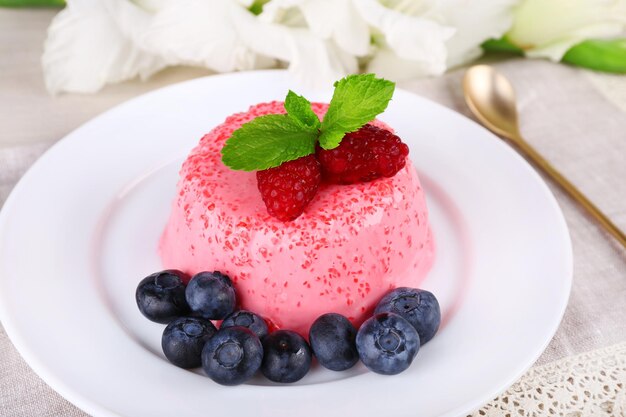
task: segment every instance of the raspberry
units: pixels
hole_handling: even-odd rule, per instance
[[[330,183],[347,184],[370,181],[382,177],[391,177],[404,167],[409,150],[407,145],[402,142],[400,138],[389,131],[372,125],[366,124],[357,131],[346,134],[337,148],[330,150],[325,150],[318,146],[316,153],[321,166],[322,174],[325,181]]]
[[[282,221],[289,221],[295,219],[302,214],[305,208],[314,196],[321,181],[320,165],[313,154],[292,161],[286,162],[277,167],[257,172],[258,187],[269,214]]]

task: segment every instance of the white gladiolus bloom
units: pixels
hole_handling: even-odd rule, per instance
[[[366,54],[369,47],[369,32],[365,24],[339,25],[343,19],[350,19],[351,3],[347,0],[336,10],[344,10],[331,25],[327,22],[333,2],[302,4],[302,12],[286,4],[283,10],[279,1],[260,17],[253,15],[249,10],[252,0],[68,0],[68,6],[53,20],[45,47],[43,62],[47,88],[52,92],[95,92],[105,85],[139,76],[145,78],[168,65],[186,65],[203,66],[218,72],[225,72],[271,67],[281,60],[287,64],[294,78],[310,86],[326,86],[347,74],[359,71],[355,54]],[[297,25],[284,17],[291,13],[305,15],[314,30],[305,24]],[[353,29],[358,36],[351,36]]]
[[[312,87],[326,87],[345,75],[359,71],[357,57],[367,54],[369,50],[369,29],[362,19],[354,19],[355,13],[350,0],[272,0],[264,6],[254,30],[250,30],[249,26],[238,29],[251,49],[261,54],[271,56],[288,63],[288,67],[295,80]]]
[[[608,38],[620,35],[626,28],[626,0],[524,0],[515,11],[515,17],[513,26],[507,36],[510,41],[525,50],[527,56],[549,58],[558,62],[569,48],[587,39]]]
[[[491,39],[498,39],[511,28],[514,6],[520,1],[516,0],[440,0],[433,3],[433,7],[427,15],[455,28],[456,32],[446,43],[448,55],[447,64],[448,68],[471,62],[482,54],[481,44],[485,41]]]
[[[142,42],[144,48],[159,55],[169,64],[201,65],[219,72],[264,68],[275,65],[278,60],[287,63],[292,76],[299,81],[312,86],[328,85],[337,79],[358,70],[356,59],[352,54],[341,49],[332,39],[336,34],[331,27],[322,27],[325,36],[318,35],[300,21],[298,10],[288,3],[300,3],[296,1],[286,2],[276,0],[275,4],[267,3],[261,16],[254,16],[247,8],[251,4],[232,0],[170,0],[164,2],[159,11],[155,14],[151,25],[145,32]],[[307,16],[315,21],[319,6],[306,6]]]
[[[356,58],[352,55],[338,48],[334,42],[317,37],[305,28],[262,22],[248,13],[243,20],[235,20],[238,32],[242,40],[251,50],[260,55],[274,58],[287,63],[290,72],[295,79],[304,84],[314,87],[326,87],[334,81],[358,70]]]
[[[149,23],[150,13],[136,5],[125,0],[68,0],[66,8],[55,17],[48,31],[42,61],[47,89],[54,94],[62,91],[75,92],[96,92],[106,84],[118,82],[138,76],[146,78],[165,66],[165,62],[160,58],[139,48],[136,41],[142,31]]]
[[[452,66],[467,62],[480,54],[480,44],[487,39],[500,37],[511,25],[511,6],[517,0],[271,0],[265,3],[260,15],[253,14],[248,8],[259,5],[252,0],[67,0],[67,7],[57,15],[50,26],[43,59],[44,73],[49,91],[94,92],[106,85],[139,76],[144,78],[169,65],[189,65],[205,67],[220,72],[265,68],[284,63],[294,78],[311,87],[326,86],[348,74],[358,72],[360,62],[369,71],[394,80],[442,73]]]
[[[498,38],[510,28],[512,17],[512,7],[518,0],[441,0],[437,1],[411,0],[354,0],[354,4],[365,19],[376,31],[374,38],[378,48],[367,70],[398,80],[428,75],[439,75],[450,67],[468,62],[481,54],[480,44],[489,38]]]
[[[155,13],[149,26],[145,29],[139,42],[144,49],[161,57],[170,65],[185,65],[202,66],[218,72],[226,72],[268,67],[273,65],[274,61],[266,57],[259,56],[244,43],[238,31],[249,23],[247,17],[254,21],[252,14],[240,2],[232,0],[167,0],[162,2],[160,9]],[[254,30],[254,25],[250,25],[249,30]]]
[[[377,0],[355,0],[354,4],[365,21],[375,29],[375,42],[378,47],[372,60],[369,64],[369,71],[393,79],[402,79],[414,76],[435,75],[443,73],[446,68],[447,51],[444,43],[454,35],[456,29],[441,24],[435,21],[422,16],[424,7],[420,7],[420,1],[401,1],[381,3]]]
[[[266,4],[260,17],[262,21],[284,24],[294,27],[308,27],[312,34],[322,39],[334,41],[342,50],[355,56],[364,56],[370,52],[370,31],[365,21],[358,16],[352,0],[273,0]]]

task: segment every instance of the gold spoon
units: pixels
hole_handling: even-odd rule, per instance
[[[470,68],[466,71],[463,81],[463,89],[466,102],[473,114],[488,128],[497,134],[506,138],[521,151],[524,156],[531,161],[560,186],[570,197],[576,201],[609,233],[626,249],[626,235],[579,190],[534,149],[520,134],[517,114],[515,93],[511,84],[508,79],[493,68],[486,65],[478,65]]]

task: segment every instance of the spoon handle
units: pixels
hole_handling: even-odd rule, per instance
[[[577,202],[609,233],[626,249],[626,235],[597,207],[575,186],[568,180],[556,169],[538,152],[527,142],[519,134],[515,137],[511,137],[511,141],[523,154],[552,179],[573,199]]]

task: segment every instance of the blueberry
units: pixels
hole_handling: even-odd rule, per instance
[[[257,336],[250,330],[244,327],[231,327],[224,329],[220,329],[206,344],[202,352],[202,366],[206,374],[214,381],[223,385],[237,385],[243,383],[254,375],[260,367],[263,359],[263,347]]]
[[[395,375],[405,370],[410,366],[420,347],[419,335],[413,326],[404,318],[394,313],[379,313],[362,324],[357,334],[356,345],[361,360],[367,368],[376,373],[387,375]]]
[[[167,359],[173,364],[182,368],[194,368],[201,366],[201,354],[205,343],[218,331],[210,321],[199,318],[189,317],[181,317],[171,322],[164,330],[161,343],[163,351]]]
[[[246,327],[255,333],[261,341],[269,332],[268,327],[265,321],[261,316],[246,310],[240,310],[232,313],[223,320],[220,327],[222,329],[237,326]]]
[[[431,292],[423,290],[404,287],[394,289],[388,293],[381,299],[376,308],[374,314],[385,312],[392,312],[400,315],[410,322],[417,331],[422,345],[426,343],[433,338],[439,327],[441,319],[439,303],[435,297]]]
[[[287,330],[280,330],[270,334],[263,339],[263,346],[265,354],[261,368],[263,375],[270,380],[275,382],[290,383],[295,382],[304,377],[310,368],[312,358],[311,351],[305,339],[295,332]]]
[[[189,279],[189,275],[177,270],[165,270],[148,276],[141,281],[136,290],[136,301],[139,309],[145,317],[154,322],[166,324],[178,317],[186,315],[190,310],[185,298],[185,284]]]
[[[309,336],[309,340],[313,352],[322,366],[333,371],[342,371],[350,368],[356,364],[359,358],[355,342],[357,331],[350,321],[345,317],[339,314],[333,313],[329,313],[321,316],[314,322],[310,329]]]
[[[222,320],[234,311],[236,304],[235,290],[229,277],[219,272],[202,272],[195,275],[188,284],[185,294],[188,303],[195,316],[199,316],[206,319],[217,320]]]

